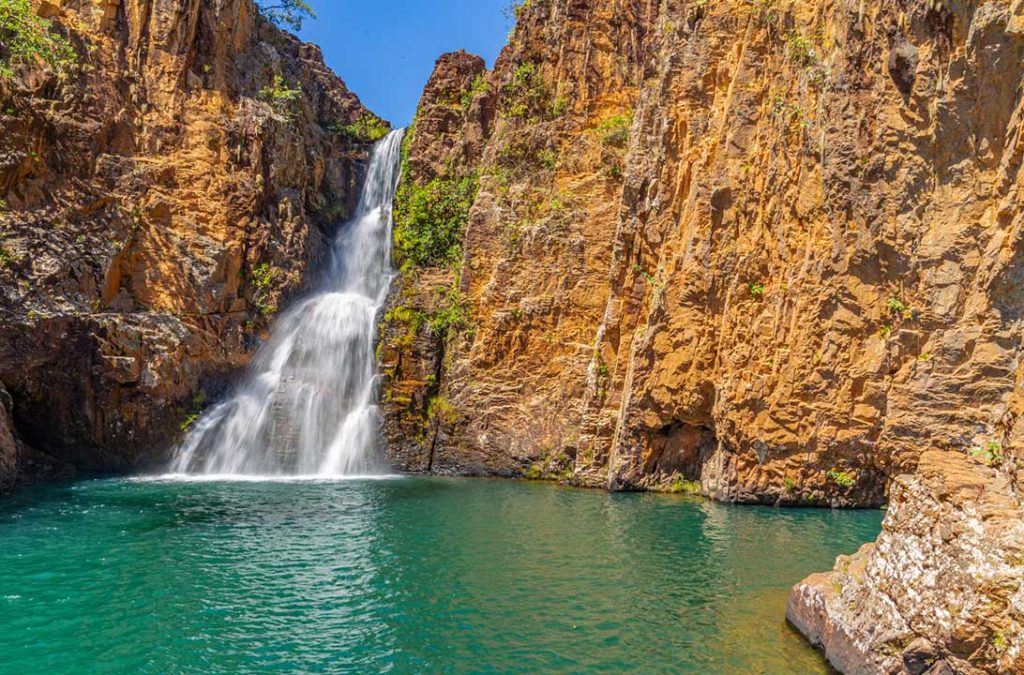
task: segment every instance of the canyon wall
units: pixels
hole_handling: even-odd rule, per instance
[[[260,18],[252,1],[48,0],[32,6],[72,43],[78,62],[64,73],[31,63],[0,83],[0,380],[5,386],[0,417],[0,487],[58,471],[121,471],[159,465],[179,434],[245,364],[277,306],[303,289],[336,227],[353,206],[369,143],[365,128],[383,126],[323,63],[318,47],[301,42]]]
[[[423,99],[408,149],[407,180],[423,186],[422,166],[478,176],[479,189],[465,220],[459,259],[404,268],[403,293],[427,290],[440,272],[455,278],[469,326],[449,333],[440,349],[427,322],[393,312],[384,326],[405,339],[384,344],[392,384],[391,417],[417,415],[430,427],[429,400],[443,396],[446,413],[435,449],[461,456],[464,470],[570,476],[578,483],[624,489],[657,487],[676,478],[700,481],[702,492],[725,500],[852,505],[881,505],[888,478],[913,469],[922,451],[997,447],[1003,470],[1013,474],[1019,400],[1015,393],[1020,339],[1018,181],[1020,158],[1021,9],[1008,2],[676,2],[535,0],[522,5],[512,40],[480,88],[469,55],[445,55]],[[399,461],[422,468],[429,442]]]
[[[1021,228],[1024,2],[948,0],[531,0],[520,4],[511,41],[488,73],[469,54],[444,55],[422,99],[406,151],[405,190],[396,204],[396,254],[404,269],[382,328],[383,404],[393,463],[408,471],[440,473],[520,475],[612,489],[685,489],[724,501],[889,508],[881,539],[826,577],[812,578],[795,590],[789,617],[846,672],[1021,672],[1024,668],[1019,546],[1022,410],[1020,361],[1024,249]],[[462,215],[457,246],[423,238],[423,213],[441,223]],[[435,213],[422,204],[457,204],[461,176],[475,181],[471,205]],[[446,252],[430,257],[400,246],[405,239]]]

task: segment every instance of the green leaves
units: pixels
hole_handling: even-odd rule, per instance
[[[269,298],[274,280],[279,276],[281,270],[265,262],[256,266],[251,273],[251,282],[255,290],[253,304],[261,314],[266,315],[273,314],[277,309],[275,305],[270,302]]]
[[[261,1],[257,6],[260,14],[263,18],[280,27],[287,27],[296,31],[301,29],[303,21],[307,18],[315,19],[316,15],[311,6],[306,0],[283,0],[274,4],[267,4]]]
[[[827,477],[840,487],[847,489],[851,488],[856,484],[856,480],[850,473],[845,472],[832,469],[827,472]]]
[[[301,89],[290,87],[281,74],[274,74],[271,83],[260,90],[258,97],[270,105],[276,117],[288,121],[293,120],[296,116],[295,105],[301,94]]]
[[[51,31],[51,22],[36,16],[28,0],[3,0],[0,4],[0,81],[14,78],[19,68],[37,65],[48,65],[60,75],[64,74],[77,63],[77,55],[69,41],[64,37]]]
[[[395,229],[394,237],[396,254],[404,270],[412,266],[450,266],[458,263],[462,255],[461,239],[478,187],[478,178],[476,174],[460,178],[440,176],[421,186],[404,182],[396,197],[394,217]]]
[[[619,148],[625,147],[628,141],[633,118],[631,113],[617,115],[607,118],[600,123],[598,130],[602,144],[608,146]]]
[[[549,92],[535,64],[527,61],[519,64],[501,90],[500,108],[504,114],[511,118],[533,122],[547,114],[545,110],[549,100]]]
[[[367,114],[352,123],[344,125],[340,124],[335,124],[330,127],[330,131],[351,142],[358,143],[367,143],[374,142],[387,135],[390,131],[388,124],[373,114]]]

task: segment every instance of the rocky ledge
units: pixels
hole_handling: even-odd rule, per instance
[[[832,665],[848,675],[887,673],[933,674],[1024,673],[1024,514],[1020,498],[1007,479],[997,470],[968,455],[931,451],[923,453],[917,474],[898,476],[892,483],[891,500],[879,538],[851,556],[840,556],[832,572],[812,575],[793,588],[787,612],[787,619],[816,645],[822,647]]]

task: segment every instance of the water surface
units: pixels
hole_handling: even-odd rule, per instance
[[[669,496],[607,493],[512,481],[401,478],[385,480],[241,482],[105,480],[31,490],[0,502],[0,673],[417,672],[564,672],[825,673],[824,661],[783,623],[787,589],[808,573],[830,568],[837,553],[849,553],[878,533],[882,513],[730,506]]]

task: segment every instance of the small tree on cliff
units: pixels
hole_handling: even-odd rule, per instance
[[[264,18],[278,26],[286,26],[297,31],[301,29],[303,21],[307,18],[316,18],[315,12],[306,0],[281,0],[277,2],[269,3],[264,0],[259,0],[257,6],[260,13]]]

